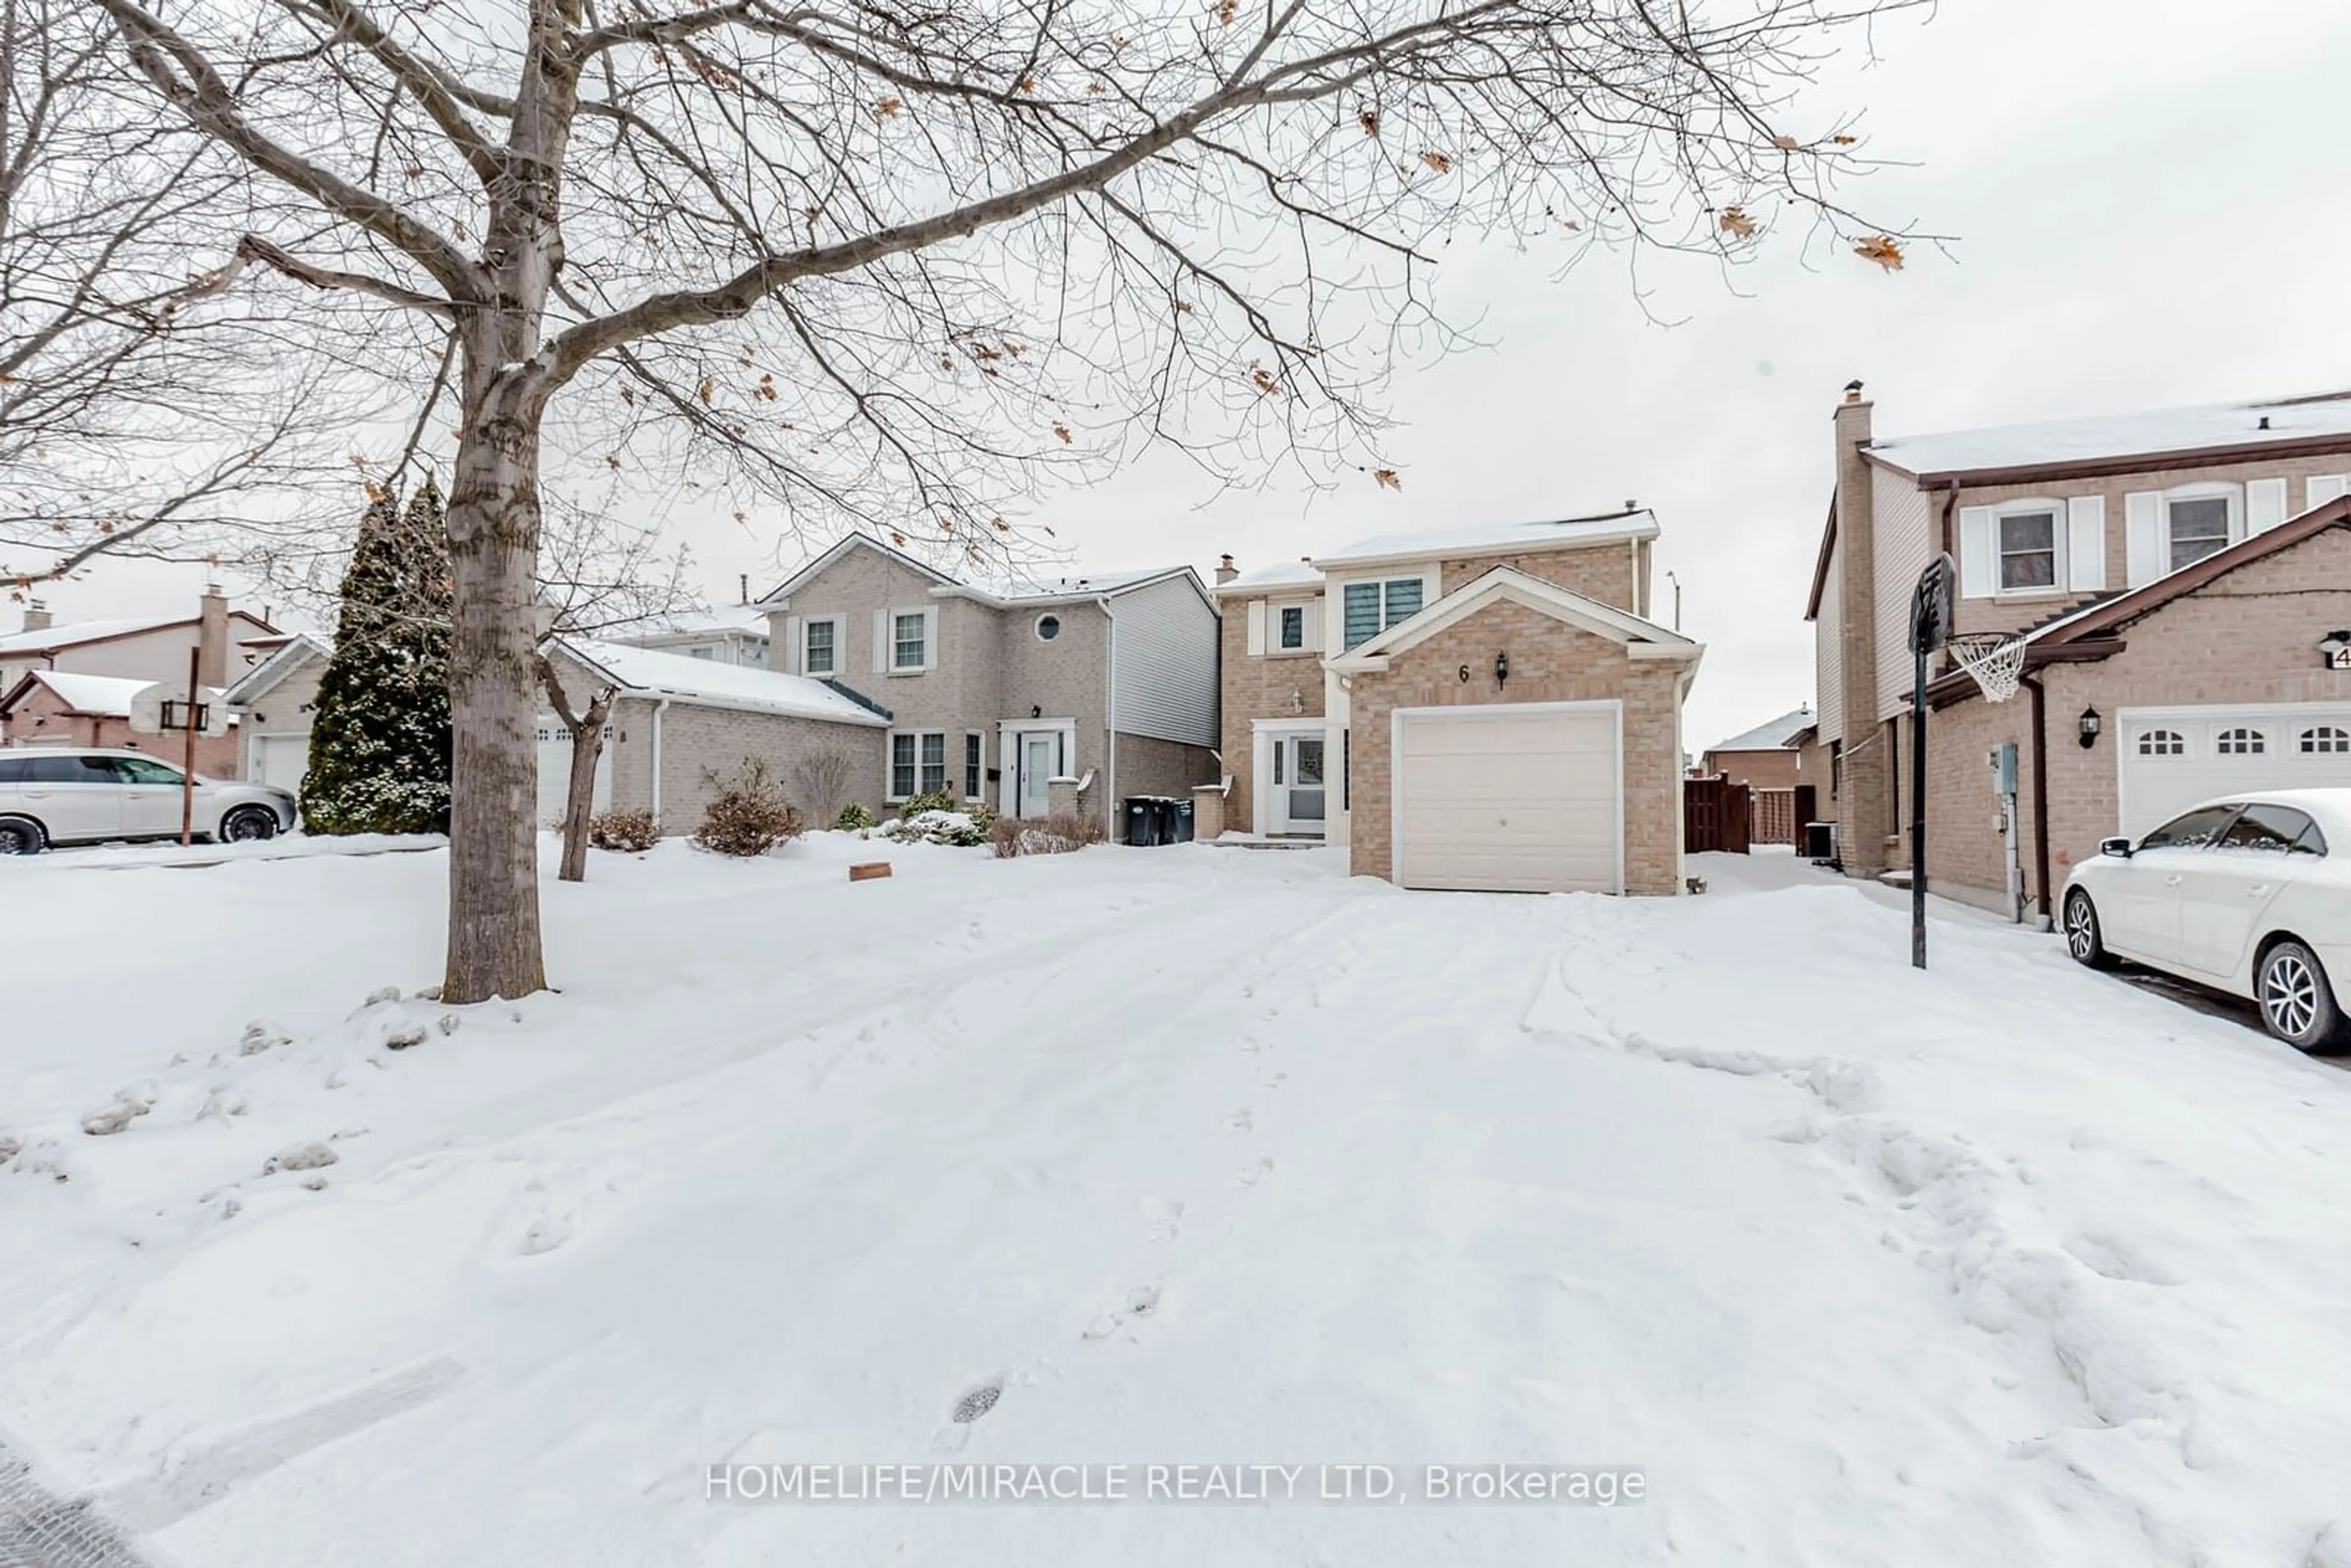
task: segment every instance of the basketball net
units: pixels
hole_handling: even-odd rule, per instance
[[[2020,685],[2028,642],[2024,636],[2002,633],[1966,633],[1951,635],[1944,646],[1955,664],[1972,678],[1988,702],[2003,703],[2015,695]]]

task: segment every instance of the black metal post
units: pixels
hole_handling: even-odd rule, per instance
[[[1926,919],[1927,908],[1926,824],[1928,653],[1922,647],[1914,655],[1911,852],[1912,928],[1912,966],[1922,970],[1927,967]]]

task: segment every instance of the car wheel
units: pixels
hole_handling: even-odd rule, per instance
[[[2277,942],[2263,956],[2257,970],[2256,996],[2265,1025],[2274,1036],[2305,1052],[2320,1049],[2340,1039],[2345,1019],[2322,966],[2309,948],[2295,939]]]
[[[0,854],[32,854],[39,852],[45,846],[45,836],[39,824],[28,819],[18,817],[0,817]]]
[[[2069,952],[2076,961],[2094,968],[2112,968],[2116,961],[2104,946],[2099,921],[2093,901],[2085,890],[2076,887],[2068,894],[2064,904],[2064,933]]]
[[[278,831],[278,823],[275,814],[263,807],[243,807],[233,811],[223,821],[220,837],[226,841],[251,841],[269,839]]]

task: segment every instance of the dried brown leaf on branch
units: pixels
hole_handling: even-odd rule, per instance
[[[1723,232],[1740,239],[1753,238],[1759,231],[1759,225],[1739,205],[1734,204],[1722,209],[1718,217],[1718,226]]]
[[[1420,162],[1429,169],[1440,174],[1449,172],[1452,166],[1452,160],[1443,152],[1425,150],[1419,156]]]
[[[1373,476],[1378,486],[1400,493],[1402,487],[1400,476],[1396,470],[1390,468],[1380,468],[1373,471]]]
[[[1802,144],[1798,139],[1792,135],[1782,133],[1772,137],[1772,146],[1783,151],[1792,151],[1799,150]]]
[[[1375,139],[1379,137],[1381,130],[1381,116],[1374,110],[1368,109],[1359,111],[1358,121],[1367,135]]]
[[[1253,364],[1250,371],[1250,380],[1262,395],[1278,395],[1281,389],[1279,382],[1271,373],[1260,366]]]
[[[777,400],[778,394],[775,386],[773,374],[762,374],[756,394],[763,400],[773,402]]]
[[[1057,422],[1051,427],[1054,434],[1065,444],[1071,444],[1074,441],[1072,434],[1066,424]]]
[[[903,100],[895,96],[884,96],[875,104],[875,111],[877,118],[886,120],[898,114],[904,107]]]
[[[1840,146],[1850,146],[1856,143],[1857,138],[1853,135],[1845,133],[1838,133],[1831,137],[1832,143]]]
[[[1188,315],[1194,313],[1195,308],[1192,302],[1178,296],[1175,302],[1176,310],[1180,313]]]
[[[608,454],[605,458],[606,465],[611,469],[617,471],[622,467],[621,458],[615,454]]]
[[[893,544],[902,548],[907,543],[907,538],[903,532],[893,529],[890,535]]]
[[[714,383],[711,378],[705,377],[700,382],[697,391],[698,400],[706,406],[712,404],[714,394]]]
[[[1019,84],[1019,89],[1025,93],[1035,94],[1038,90],[1038,84],[1032,74],[1022,78]]]
[[[1904,254],[1896,239],[1885,235],[1865,237],[1854,246],[1855,253],[1863,258],[1876,263],[1888,272],[1902,270],[1905,259]]]
[[[636,400],[633,389],[623,386],[618,389],[619,396],[626,406],[633,407]]]
[[[1238,10],[1238,0],[1217,0],[1215,9],[1215,15],[1220,26],[1228,26],[1237,18]]]

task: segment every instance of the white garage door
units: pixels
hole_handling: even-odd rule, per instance
[[[255,737],[251,744],[252,781],[298,793],[307,768],[308,738],[305,734]]]
[[[572,754],[571,734],[557,715],[541,714],[536,725],[538,758],[537,812],[542,825],[551,826],[563,819],[566,808]],[[597,762],[592,809],[601,811],[610,809],[613,729],[607,724]]]
[[[2119,716],[2118,755],[2120,831],[2135,839],[2200,800],[2222,795],[2321,786],[2351,787],[2351,704],[2272,704],[2124,709]]]
[[[1622,771],[1619,704],[1491,706],[1397,710],[1394,736],[1396,881],[1413,888],[1535,892],[1622,892]]]

